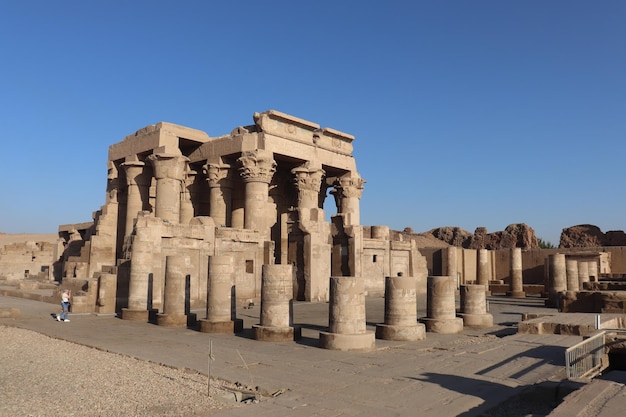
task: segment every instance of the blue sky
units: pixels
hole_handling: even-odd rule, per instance
[[[387,224],[396,230],[409,226],[419,232],[442,226],[458,226],[471,232],[482,225],[494,233],[513,223],[527,223],[540,237],[557,245],[563,228],[588,222],[605,230],[626,230],[625,152],[626,148],[626,1],[550,1],[229,1],[21,1],[0,1],[0,116],[3,157],[0,166],[0,232],[55,233],[59,224],[84,222],[105,202],[107,147],[148,124],[166,121],[200,129],[213,136],[229,133],[235,126],[251,124],[253,112],[274,109],[355,135],[355,155],[360,173],[367,181],[361,203],[363,225]]]

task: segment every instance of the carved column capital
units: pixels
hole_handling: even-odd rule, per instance
[[[216,188],[220,187],[227,188],[233,188],[232,179],[232,172],[229,165],[208,163],[202,166],[202,170],[206,177],[206,180],[210,188]]]
[[[261,182],[269,184],[276,170],[276,163],[271,152],[260,150],[255,150],[253,151],[246,151],[242,152],[242,156],[237,160],[241,166],[239,169],[240,175],[244,182]]]
[[[307,164],[295,168],[290,171],[295,175],[295,179],[294,183],[299,191],[312,191],[319,193],[321,188],[322,180],[325,174],[324,170],[320,168],[310,168],[307,162]]]
[[[363,190],[363,186],[366,181],[360,177],[340,177],[335,181],[334,186],[335,190],[332,192],[337,194],[338,197],[343,198],[356,198],[360,199],[362,195]]]

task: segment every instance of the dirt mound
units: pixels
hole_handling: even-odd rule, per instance
[[[525,249],[530,249],[539,247],[537,238],[533,229],[524,223],[518,224],[511,224],[503,231],[488,233],[486,228],[482,227],[477,228],[474,234],[458,227],[443,227],[430,230],[428,234],[451,245],[468,249],[488,249],[493,250],[517,247]]]
[[[594,225],[586,224],[578,225],[563,229],[561,234],[559,247],[564,248],[587,247],[618,246],[626,246],[626,234],[622,231],[610,231],[603,233],[600,228]]]

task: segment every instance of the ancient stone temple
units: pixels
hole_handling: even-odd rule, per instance
[[[163,311],[166,282],[166,259],[171,256],[185,256],[184,286],[186,309],[206,306],[210,279],[213,275],[232,288],[232,302],[241,305],[260,301],[262,266],[266,264],[293,265],[293,300],[328,302],[330,276],[349,276],[362,278],[366,293],[383,293],[386,276],[402,275],[415,278],[418,289],[425,288],[426,266],[413,241],[392,240],[388,226],[365,227],[360,224],[360,201],[365,182],[358,172],[352,152],[354,136],[273,110],[254,114],[252,125],[236,127],[227,135],[212,137],[201,131],[165,122],[143,128],[110,147],[108,159],[108,181],[105,204],[94,215],[92,224],[76,227],[65,225],[59,230],[73,230],[73,253],[64,255],[63,281],[74,282],[86,295],[81,309],[104,313],[124,311],[127,317],[145,319],[149,311]],[[232,272],[225,272],[211,271],[210,257],[232,258]],[[329,194],[334,198],[335,213],[324,213],[325,202]]]

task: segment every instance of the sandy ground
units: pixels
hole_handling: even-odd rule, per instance
[[[31,416],[199,416],[215,415],[215,410],[239,407],[255,407],[251,404],[235,402],[235,395],[224,382],[212,380],[209,394],[207,377],[194,371],[176,369],[55,339],[27,330],[0,325],[0,413],[0,417]],[[69,324],[59,322],[59,326]]]

